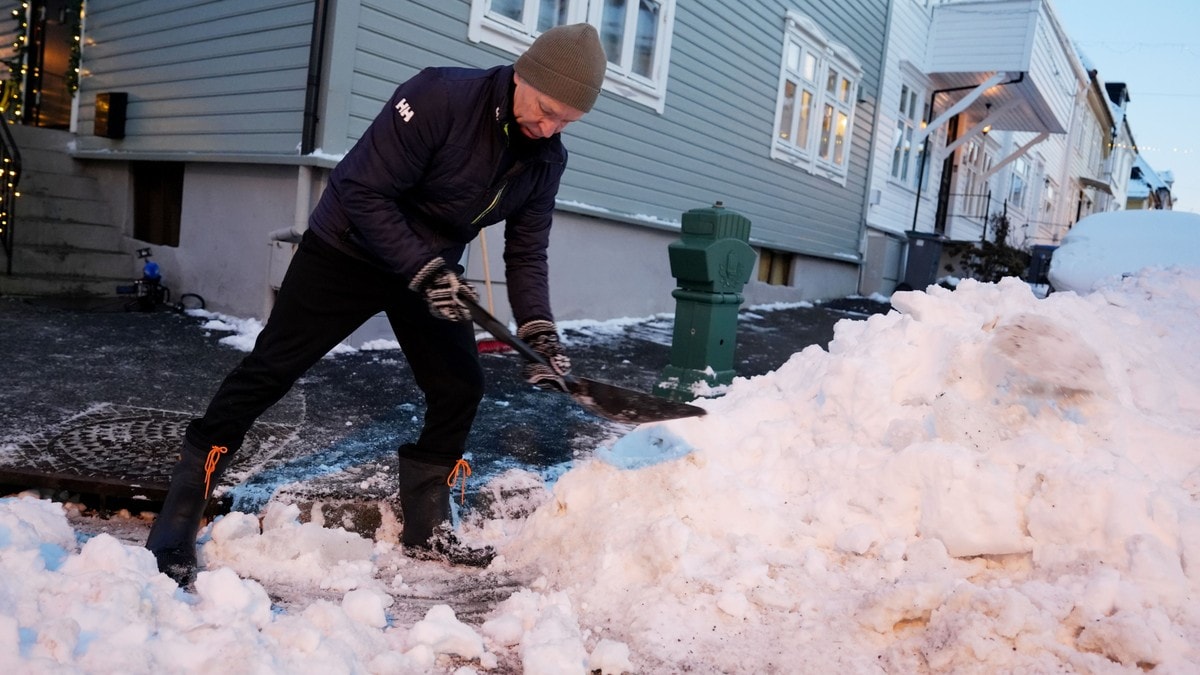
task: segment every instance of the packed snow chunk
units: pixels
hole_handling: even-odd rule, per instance
[[[240,579],[235,572],[228,568],[221,568],[213,571],[203,571],[198,574],[195,583],[196,592],[200,600],[198,610],[210,622],[220,625],[236,625],[242,621],[248,621],[257,628],[261,628],[271,621],[271,601],[265,590],[256,581]]]
[[[522,589],[508,597],[493,610],[492,615],[482,626],[482,632],[495,643],[507,647],[517,645],[525,634],[534,624],[544,602],[543,595],[528,589]]]
[[[1108,390],[1101,361],[1096,352],[1086,342],[1078,327],[1072,328],[1056,320],[1035,314],[1023,313],[996,328],[984,357],[985,367],[997,385],[1026,394],[1047,395],[1091,394]]]
[[[371,580],[375,569],[373,561],[374,545],[372,541],[342,528],[326,528],[314,523],[300,523],[298,506],[271,503],[263,516],[261,532],[257,518],[253,515],[235,512],[218,519],[211,528],[210,538],[201,548],[206,565],[218,564],[230,567],[242,575],[265,581],[285,583],[315,583],[326,589],[344,591],[363,586]]]
[[[158,574],[158,568],[152,553],[143,547],[127,545],[108,534],[102,533],[90,539],[83,545],[78,555],[66,560],[61,570],[64,574],[83,578],[96,576],[102,579],[101,583],[115,584],[124,581],[132,581],[139,585]]]
[[[593,649],[588,659],[587,670],[590,674],[598,672],[602,675],[620,675],[627,672],[633,672],[634,668],[630,660],[630,651],[628,646],[624,643],[608,639],[601,639]]]
[[[40,550],[42,561],[49,570],[58,565],[69,551],[74,551],[76,543],[75,534],[68,522],[62,506],[53,502],[25,496],[0,498],[0,549],[8,548],[15,551],[26,550]]]
[[[1032,550],[1033,541],[1024,533],[1024,521],[1017,489],[1017,471],[1015,467],[999,466],[960,447],[936,443],[913,446],[902,453],[912,457],[913,464],[918,467],[924,482],[921,494],[919,530],[921,536],[941,540],[952,557],[1022,553]]]
[[[844,531],[836,540],[835,547],[841,551],[858,555],[863,555],[881,539],[881,533],[875,525],[868,523],[859,523]]]
[[[370,589],[355,589],[346,593],[342,601],[342,608],[350,618],[372,628],[384,628],[388,623],[385,610],[393,604],[394,600],[390,595]]]
[[[717,607],[726,614],[736,619],[741,619],[745,617],[750,610],[750,602],[744,593],[734,591],[730,591],[721,594],[717,599]]]
[[[261,534],[260,522],[255,515],[239,512],[232,512],[220,517],[212,524],[209,536],[213,542],[224,543],[254,537]]]
[[[1100,617],[1084,626],[1076,641],[1080,649],[1101,654],[1111,660],[1126,666],[1150,670],[1163,662],[1172,653],[1186,652],[1190,649],[1186,641],[1172,628],[1170,619],[1159,610],[1150,610],[1149,616],[1127,611],[1119,611],[1109,616]]]
[[[941,606],[953,591],[953,582],[942,580],[905,579],[894,584],[878,589],[866,597],[857,618],[862,625],[880,633],[889,633],[908,623],[926,623],[936,609]]]
[[[422,620],[413,625],[407,637],[410,648],[424,647],[436,654],[447,654],[469,659],[479,659],[485,652],[483,639],[475,630],[458,620],[453,610],[447,605],[435,605],[426,614]]]
[[[569,607],[554,603],[544,610],[533,627],[522,642],[520,650],[524,675],[585,675],[588,657],[578,625]]]
[[[512,595],[498,606],[483,627],[484,633],[496,643],[505,646],[520,646],[525,673],[582,673],[587,656],[569,596],[561,591],[545,595],[524,588]],[[604,664],[588,669],[606,668],[617,673],[616,667],[622,667],[619,647],[605,644],[597,658]],[[628,650],[626,646],[623,659],[628,660]]]
[[[620,439],[610,447],[599,448],[595,454],[598,458],[620,468],[633,469],[649,466],[679,458],[693,451],[693,447],[683,439],[672,434],[666,428],[659,426],[646,426],[636,429]]]

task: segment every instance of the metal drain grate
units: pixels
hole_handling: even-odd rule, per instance
[[[106,404],[64,421],[40,434],[17,442],[0,453],[0,484],[33,488],[65,489],[104,496],[127,496],[159,501],[165,492],[184,432],[193,415],[179,412]],[[295,432],[290,426],[259,423],[252,428],[226,475],[237,474],[239,464],[260,463],[272,457]]]

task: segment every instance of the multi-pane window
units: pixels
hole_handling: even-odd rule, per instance
[[[1047,222],[1049,222],[1054,213],[1057,196],[1057,184],[1051,179],[1047,178],[1043,192],[1043,219]]]
[[[597,28],[609,62],[605,89],[653,108],[660,112],[664,109],[670,46],[676,0],[472,0],[469,33],[470,40],[494,45],[516,54],[523,53],[537,35],[557,25],[586,22]]]
[[[993,158],[987,147],[986,139],[973,138],[960,149],[959,168],[962,175],[960,200],[961,214],[968,217],[986,219],[990,207],[987,181],[985,177],[990,175]]]
[[[808,18],[789,11],[786,27],[775,129],[771,153],[772,157],[843,182],[846,176],[858,89],[862,69],[855,57],[841,45],[833,42]]]
[[[906,185],[916,185],[919,172],[925,171],[928,176],[928,166],[922,162],[924,143],[913,144],[914,134],[924,120],[924,96],[915,88],[903,83],[901,90],[893,140],[893,149],[891,165],[891,178]]]
[[[655,49],[658,43],[658,32],[662,14],[662,2],[643,0],[605,0],[597,5],[601,8],[600,23],[601,40],[610,61],[623,72],[648,79],[653,77]]]
[[[1013,163],[1013,167],[1011,177],[1011,183],[1008,202],[1011,207],[1019,209],[1024,208],[1026,196],[1028,190],[1029,170],[1029,163],[1024,157],[1016,159]]]

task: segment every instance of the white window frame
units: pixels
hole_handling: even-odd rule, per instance
[[[833,41],[807,16],[789,10],[785,22],[775,118],[769,154],[773,158],[845,186],[852,147],[858,98],[863,70],[861,63],[847,48]],[[837,147],[837,134],[832,138],[821,138],[827,111],[831,111],[835,120],[843,114],[845,122],[841,137],[841,148]],[[804,93],[809,94],[806,127],[804,123]],[[831,74],[836,75],[833,92],[828,89]]]
[[[924,141],[913,146],[913,138],[927,122],[928,106],[925,89],[904,78],[902,82],[898,104],[892,108],[896,115],[892,140],[892,154],[888,178],[889,181],[914,191],[918,182],[922,182],[922,193],[928,190],[930,162],[921,160],[925,150]],[[924,181],[920,180],[920,173],[924,173]]]
[[[603,89],[617,95],[653,109],[660,114],[664,112],[676,0],[627,0],[623,35],[635,36],[640,7],[648,2],[659,7],[655,29],[656,41],[651,59],[649,76],[634,72],[635,40],[626,39],[620,54],[608,54],[609,61]],[[516,55],[523,53],[540,33],[538,29],[538,14],[541,8],[541,0],[525,0],[520,22],[492,11],[492,0],[472,0],[467,37],[472,41],[492,45]],[[604,39],[606,35],[603,22],[604,0],[560,0],[565,6],[565,23],[588,23],[596,27]]]
[[[985,177],[989,175],[995,159],[992,144],[987,136],[982,135],[968,141],[959,148],[959,166],[961,191],[959,197],[959,213],[966,217],[980,219],[986,222],[990,209],[988,189],[989,183]]]
[[[1010,184],[1008,198],[1009,207],[1023,212],[1028,199],[1028,194],[1030,187],[1030,163],[1025,157],[1018,157],[1013,163],[1010,176]]]

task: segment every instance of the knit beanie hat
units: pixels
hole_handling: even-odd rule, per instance
[[[584,112],[590,111],[599,93],[606,73],[607,59],[596,29],[588,23],[556,26],[542,33],[515,63],[516,73],[534,88],[560,102]]]

